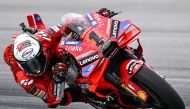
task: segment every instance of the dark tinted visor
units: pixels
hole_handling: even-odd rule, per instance
[[[19,63],[23,69],[27,73],[30,75],[35,75],[33,76],[41,75],[43,72],[45,67],[46,59],[45,55],[41,52],[40,54],[30,60],[23,62],[19,62]]]

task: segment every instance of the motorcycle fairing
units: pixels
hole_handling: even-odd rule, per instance
[[[100,84],[105,81],[102,80],[104,72],[106,71],[106,69],[110,62],[110,58],[103,58],[103,54],[100,49],[104,44],[106,42],[109,40],[115,42],[121,38],[123,39],[119,42],[117,42],[120,48],[121,47],[122,48],[124,46],[133,39],[134,39],[137,34],[140,33],[140,29],[137,27],[129,31],[127,31],[133,24],[129,23],[131,22],[126,20],[127,21],[122,22],[114,19],[110,19],[102,16],[96,13],[87,13],[86,15],[87,21],[91,22],[91,26],[87,28],[85,28],[87,29],[79,34],[84,37],[80,40],[83,42],[79,45],[73,46],[72,47],[81,47],[81,51],[77,51],[73,49],[68,49],[66,48],[70,47],[72,46],[70,45],[63,43],[61,43],[65,46],[61,46],[65,49],[75,57],[82,70],[82,75],[83,77],[77,80],[80,83],[85,83],[89,84],[89,91],[94,93],[98,96],[102,97],[106,97],[96,91],[102,88],[103,88]],[[81,64],[80,65],[81,59],[85,59],[90,56],[97,52],[100,56],[97,60],[84,64],[85,65]],[[138,70],[140,68],[141,62],[137,62],[133,67],[131,71],[133,72],[130,74],[126,73],[128,71],[122,70],[127,74],[125,74],[127,78],[125,79],[129,80]],[[130,84],[128,89],[130,89],[130,86],[134,87],[137,90],[142,90],[137,86]],[[127,91],[126,87],[128,87],[128,83],[126,83],[122,85],[124,86]],[[113,37],[111,37],[112,33],[113,33],[116,32]],[[99,64],[103,59],[103,64]],[[137,95],[138,95],[137,92],[132,92]],[[103,44],[98,42],[103,41]],[[139,64],[139,68],[135,68],[138,66]],[[124,62],[124,64],[128,64],[126,63]],[[67,39],[63,40],[66,41]],[[71,29],[74,30],[76,29]]]
[[[117,20],[108,18],[103,16],[96,13],[90,13],[91,17],[93,17],[93,19],[96,23],[96,26],[93,28],[95,28],[103,33],[106,33],[108,36],[107,37],[111,36],[112,29],[113,31],[115,27],[115,31],[118,35],[116,36],[121,36],[129,27],[129,25],[130,27],[132,23],[128,20],[122,21]]]
[[[107,17],[106,19],[105,17],[100,15],[96,13],[89,13],[92,18],[90,19],[93,19],[96,24],[96,26],[92,26],[95,28],[99,30],[100,30],[100,31],[105,33],[106,28],[108,20],[107,21]],[[87,15],[86,13],[87,17],[89,17],[88,14]],[[93,24],[92,23],[92,25],[93,25]],[[103,30],[102,31],[102,29],[103,29]]]
[[[97,65],[97,61],[94,62],[82,68],[82,76],[84,77],[88,77],[92,72],[96,66]]]
[[[119,47],[122,48],[126,46],[128,44],[132,42],[137,39],[137,35],[141,32],[140,28],[139,28],[133,24],[131,24],[128,28],[127,30],[126,28],[126,32],[122,35],[121,36],[117,41]]]
[[[131,22],[129,21],[124,21],[122,22],[121,22],[120,26],[119,35],[121,35],[128,29],[131,24]]]
[[[115,19],[111,19],[103,16],[96,13],[90,13],[91,16],[96,23],[96,25],[97,26],[93,27],[95,31],[98,31],[99,32],[98,35],[103,36],[104,42],[105,42],[111,38],[113,40],[119,40],[122,36],[126,36],[125,39],[125,41],[122,41],[122,44],[126,44],[126,42],[131,40],[132,39],[138,34],[140,33],[140,29],[131,23],[132,22],[128,20],[122,21],[120,21]],[[112,34],[114,33],[117,35],[113,37]],[[130,30],[129,29],[131,28],[134,27],[134,29]],[[130,31],[127,31],[128,30]],[[129,38],[126,38],[127,37]]]
[[[92,25],[94,27],[98,26],[97,25],[97,23],[92,16],[91,13],[87,12],[85,14]]]
[[[86,69],[89,67],[85,66],[88,65],[92,62],[87,63],[86,65],[80,65],[81,59],[82,59],[89,56],[98,51],[99,51],[100,57],[98,60],[99,63],[102,58],[102,54],[100,51],[102,50],[100,50],[104,43],[108,41],[109,40],[115,40],[121,36],[119,35],[123,35],[126,30],[130,27],[131,23],[132,22],[125,20],[127,21],[122,22],[114,19],[110,19],[100,15],[96,13],[87,13],[89,12],[85,13],[84,17],[88,18],[87,19],[91,24],[91,26],[86,29],[83,33],[79,35],[84,36],[81,40],[83,41],[79,43],[75,40],[72,39],[72,40],[65,38],[61,43],[63,48],[74,56],[79,64],[83,70],[83,74],[85,77],[90,74],[92,73],[90,72],[86,72],[84,71],[84,67],[87,67]],[[112,34],[114,29],[116,30],[116,35],[115,37],[111,37]],[[90,51],[94,51],[84,56],[82,55],[85,54]],[[76,30],[75,28],[71,30]],[[91,71],[93,72],[94,69]],[[93,67],[95,68],[96,66]],[[67,43],[68,42],[70,43]]]
[[[97,53],[101,56],[98,57],[98,59],[102,57],[101,53],[97,52],[98,50],[99,49],[95,46],[96,44],[95,42],[88,39],[87,40],[82,42],[80,41],[71,40],[67,40],[63,39],[62,41],[61,39],[60,46],[63,48],[75,57],[78,63],[81,67],[85,67],[84,66],[90,63],[89,61],[89,63],[85,63],[85,65],[81,64],[80,62],[87,57],[88,57],[96,53]]]

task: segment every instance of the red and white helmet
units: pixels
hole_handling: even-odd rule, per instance
[[[41,44],[37,39],[32,36],[28,34],[21,34],[15,39],[13,49],[13,55],[15,59],[21,68],[29,75],[33,76],[37,76],[42,75],[45,69],[46,65],[46,57],[43,52]]]

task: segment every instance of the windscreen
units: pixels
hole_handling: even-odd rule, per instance
[[[74,13],[70,13],[65,15],[62,17],[62,24],[64,25],[73,31],[79,34],[80,35],[82,35],[85,30],[89,28],[91,25],[91,24],[87,18],[83,15]]]

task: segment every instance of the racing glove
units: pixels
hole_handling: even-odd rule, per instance
[[[62,63],[56,63],[52,68],[53,75],[53,79],[54,83],[63,83],[65,80],[65,78],[67,74],[67,68],[66,64]]]

